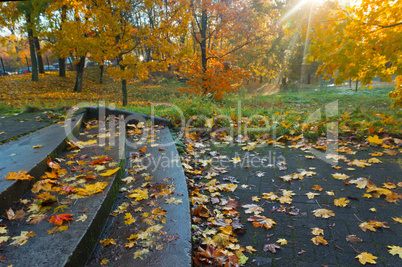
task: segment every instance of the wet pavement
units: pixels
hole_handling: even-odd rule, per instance
[[[327,163],[316,158],[310,159],[305,157],[313,154],[296,148],[267,146],[257,147],[251,151],[244,151],[238,146],[211,145],[208,152],[215,151],[225,158],[214,161],[215,167],[227,167],[228,172],[215,177],[220,183],[225,183],[229,180],[238,182],[238,189],[232,193],[222,193],[222,195],[237,199],[240,205],[256,204],[265,209],[259,214],[273,219],[276,223],[272,229],[256,228],[247,219],[254,214],[246,214],[244,208],[240,207],[240,222],[246,226],[246,233],[237,236],[240,246],[253,246],[257,251],[252,254],[245,253],[248,259],[246,266],[360,266],[356,257],[359,253],[366,252],[378,257],[376,266],[402,266],[402,259],[389,253],[387,246],[402,246],[402,224],[392,219],[397,217],[402,218],[402,210],[399,202],[391,203],[383,196],[376,198],[376,191],[367,193],[365,189],[357,188],[353,181],[361,177],[366,178],[377,186],[386,189],[387,185],[392,192],[401,194],[402,156],[397,149],[385,151],[393,155],[376,156],[382,163],[372,163],[364,168],[348,165],[342,158],[336,165],[343,168],[337,170]],[[359,149],[350,147],[355,154],[338,153],[349,161],[374,158],[369,153],[380,151],[384,152],[385,149],[371,147]],[[264,193],[272,192],[280,197],[287,191],[283,190],[292,190],[291,204],[283,204],[276,200],[263,199]],[[371,220],[386,222],[385,227],[375,228],[376,232],[368,230],[364,231],[358,225]],[[311,239],[315,236],[310,228],[319,228],[324,230],[323,238],[327,241],[327,245],[314,245]],[[275,253],[263,250],[264,245],[274,243],[279,239],[286,239],[288,244],[280,246]],[[329,218],[318,218],[314,216],[313,211],[321,208],[331,210],[336,215]],[[344,198],[350,203],[345,207],[334,206],[334,199]],[[301,179],[286,181],[292,173],[308,173]],[[346,174],[350,177],[344,180],[335,179],[332,175],[336,173]],[[355,235],[363,241],[354,243],[346,240],[349,235]],[[306,194],[310,192],[318,194],[310,200]],[[235,165],[231,160],[237,156],[241,161]],[[258,202],[252,201],[253,196],[260,198]],[[313,187],[317,188],[321,187],[323,191],[313,190]],[[371,195],[371,198],[363,197],[366,193]]]

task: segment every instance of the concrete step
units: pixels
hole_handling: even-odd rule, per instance
[[[141,129],[142,134],[135,134],[127,136],[126,151],[126,169],[124,181],[132,177],[131,181],[127,183],[122,183],[111,215],[106,225],[105,230],[99,240],[113,239],[115,244],[104,246],[99,243],[95,249],[93,255],[86,266],[98,266],[103,261],[108,261],[107,266],[191,266],[191,223],[189,201],[187,190],[186,180],[175,144],[168,128],[156,125],[154,129],[145,134],[147,127]],[[139,190],[148,192],[148,196],[144,199],[129,198],[130,193],[139,192]],[[127,223],[127,216],[131,216],[136,222],[131,224]],[[143,235],[146,237],[129,239],[127,238]],[[132,133],[135,128],[128,128],[128,134]],[[162,227],[154,232],[149,230],[156,227]],[[169,200],[174,203],[168,204]]]
[[[62,152],[66,147],[66,138],[71,137],[79,131],[82,123],[84,114],[82,113],[68,120],[63,124],[55,124],[42,129],[30,134],[4,144],[0,146],[0,214],[2,214],[24,195],[43,173],[46,168],[46,162],[48,157],[53,158]],[[10,180],[5,180],[8,173],[21,171],[24,170],[36,179],[30,181],[26,180],[22,181]],[[34,148],[32,147],[42,145],[42,147]]]
[[[146,152],[139,152],[139,136],[135,141],[130,137],[126,139],[126,122],[130,128],[128,132],[133,133],[138,124],[145,125],[151,122],[168,125],[168,120],[113,109],[92,107],[85,110],[88,123],[75,137],[69,133],[69,139],[80,143],[82,149],[63,150],[66,146],[63,140],[59,141],[60,145],[55,149],[38,157],[34,150],[33,154],[24,154],[23,147],[27,150],[33,145],[44,144],[40,149],[56,145],[60,133],[54,129],[46,132],[39,131],[16,142],[20,142],[19,160],[9,163],[14,166],[3,172],[24,170],[26,165],[18,163],[27,155],[32,162],[43,158],[42,168],[37,167],[34,175],[37,179],[46,171],[50,173],[50,168],[46,164],[47,154],[65,160],[60,162],[60,168],[68,172],[49,188],[36,192],[30,191],[22,196],[27,189],[20,189],[20,194],[7,204],[3,205],[2,218],[10,218],[3,219],[1,227],[5,226],[6,233],[0,234],[0,238],[8,235],[10,239],[0,245],[0,252],[5,261],[1,264],[17,266],[84,266],[98,241],[103,230],[103,237],[110,231],[116,231],[122,234],[134,233],[144,226],[144,222],[138,218],[136,223],[129,225],[134,228],[124,230],[110,220],[104,229],[113,205],[118,195],[115,206],[122,202],[124,196],[118,192],[122,169],[133,170],[131,164],[137,164],[135,157],[145,155],[150,164],[147,170],[142,170],[153,177],[149,184],[144,185],[149,191],[149,200],[159,201],[151,203],[163,214],[162,229],[152,232],[152,236],[157,235],[162,242],[158,248],[148,246],[149,252],[134,261],[133,252],[140,250],[140,244],[133,244],[133,248],[126,250],[121,262],[112,262],[122,266],[141,266],[145,265],[158,266],[191,266],[190,251],[191,247],[190,216],[185,176],[168,127],[156,126],[156,133],[146,133],[142,139],[147,141],[152,136],[156,135],[155,140],[158,146],[153,143],[146,143]],[[104,171],[95,170],[88,162],[94,161],[93,156],[107,155],[114,164],[105,163],[106,170],[119,170],[109,176],[100,176]],[[105,182],[105,187],[100,191],[84,198],[77,197],[77,193],[86,185]],[[62,226],[68,226],[68,229],[56,227],[51,221],[54,215],[69,213],[74,220],[63,222]],[[13,218],[4,212],[12,203],[21,199],[25,200],[11,206],[12,210],[22,218]],[[26,243],[21,242],[11,245],[25,230],[28,234]],[[164,200],[173,197],[183,200],[181,204],[166,204]],[[145,200],[139,200],[137,206],[145,210],[151,207]],[[37,219],[39,214],[44,219],[33,224],[27,220],[30,215]],[[71,129],[77,130],[85,114],[81,114],[74,125]],[[172,191],[156,197],[154,193],[164,188]],[[145,176],[139,176],[138,181],[142,186],[144,182]],[[23,182],[17,181],[15,187],[19,188]],[[126,155],[131,157],[131,161],[125,161]],[[32,181],[24,187],[32,188]],[[159,163],[165,158],[165,166]],[[47,200],[42,194],[49,194]],[[149,222],[154,214],[149,214]],[[10,153],[10,149],[3,152]]]

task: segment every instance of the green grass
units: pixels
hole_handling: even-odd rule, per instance
[[[221,102],[210,98],[181,93],[177,90],[185,85],[179,82],[171,80],[164,80],[158,90],[137,91],[134,98],[147,102],[146,104],[128,106],[129,110],[147,114],[151,114],[151,106],[154,105],[154,115],[170,119],[178,125],[184,119],[186,124],[190,118],[196,119],[191,126],[198,127],[204,126],[206,119],[215,117],[215,128],[229,126],[232,118],[238,120],[239,108],[244,121],[243,127],[251,128],[260,127],[261,119],[263,115],[271,127],[277,121],[275,128],[278,134],[285,135],[296,135],[302,132],[301,125],[306,122],[311,115],[318,110],[322,118],[318,121],[309,125],[318,128],[304,132],[305,136],[316,138],[326,133],[326,121],[335,121],[339,123],[340,133],[347,136],[352,135],[362,138],[370,134],[379,134],[386,133],[396,136],[401,136],[401,130],[399,126],[402,122],[402,110],[397,108],[392,108],[392,101],[388,98],[388,94],[394,88],[359,89],[357,93],[350,89],[337,89],[284,92],[267,96],[249,96],[244,89],[228,95]],[[327,119],[326,107],[331,103],[338,106],[334,114]],[[156,107],[155,103],[163,103]]]

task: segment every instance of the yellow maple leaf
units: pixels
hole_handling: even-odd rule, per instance
[[[316,228],[311,228],[312,232],[313,235],[317,235],[315,236],[322,234],[320,235],[324,235],[324,230],[320,228],[314,227]]]
[[[8,232],[6,228],[6,226],[2,227],[0,227],[0,234],[6,234]]]
[[[346,207],[350,201],[348,200],[345,199],[347,198],[340,198],[338,199],[334,199],[334,205],[340,207]]]
[[[106,187],[108,183],[106,182],[96,182],[98,183],[87,185],[85,185],[84,188],[77,188],[76,190],[76,194],[80,196],[90,196],[97,193],[102,192],[105,187]]]
[[[135,222],[136,220],[132,217],[131,213],[125,213],[125,217],[124,217],[126,220],[124,222],[125,225],[129,225]]]
[[[328,245],[328,242],[321,236],[316,236],[311,239],[311,240],[314,244],[318,246],[319,244]]]
[[[101,244],[105,247],[111,244],[116,244],[116,239],[104,239],[98,242]]]
[[[392,217],[393,220],[397,222],[402,223],[402,216],[400,217]]]
[[[6,175],[6,180],[30,180],[34,178],[34,177],[26,173],[28,172],[23,170],[17,173],[15,172],[11,172]]]
[[[134,259],[138,258],[138,257],[142,259],[144,258],[142,256],[150,252],[150,250],[146,248],[143,249],[139,250],[137,250],[134,254]]]
[[[14,240],[10,245],[18,245],[22,246],[24,244],[28,241],[29,237],[32,237],[36,235],[34,232],[22,231],[21,232],[20,236],[12,237],[13,241]]]
[[[246,252],[250,253],[251,254],[256,251],[258,251],[251,246],[246,246],[245,248]]]
[[[98,174],[101,176],[110,176],[114,174],[121,169],[119,168],[121,167],[116,167],[118,168],[107,170],[106,172]]]
[[[398,246],[386,246],[389,248],[388,252],[392,255],[398,255],[401,259],[402,257],[402,247]]]
[[[364,265],[367,263],[373,264],[377,264],[376,263],[375,259],[379,258],[375,256],[370,253],[364,252],[356,256],[360,263]]]
[[[10,236],[0,236],[0,244],[4,242],[7,242],[9,240]]]
[[[381,162],[382,161],[377,158],[371,158],[367,161],[370,163],[372,163],[376,164],[381,163]]]
[[[383,143],[383,139],[378,139],[380,138],[376,135],[372,136],[369,136],[367,140],[368,142],[372,144],[381,145]]]
[[[281,238],[276,241],[276,242],[280,244],[281,245],[287,245],[287,240],[283,238]]]
[[[143,200],[144,199],[148,199],[148,190],[146,189],[134,189],[128,196],[129,198],[133,198],[137,201]]]
[[[379,156],[383,156],[385,154],[381,152],[373,152],[375,153],[370,153],[371,156],[375,157]]]
[[[316,217],[329,218],[333,216],[335,216],[334,212],[330,210],[326,209],[317,209],[313,211],[312,211]]]
[[[177,205],[182,203],[182,199],[178,199],[174,197],[169,198],[165,199],[165,203],[170,204],[175,204]]]
[[[309,199],[313,199],[315,196],[319,196],[320,194],[319,193],[309,192],[305,194],[305,196],[306,194]]]
[[[344,180],[348,178],[349,178],[349,176],[345,174],[337,173],[331,175],[336,179],[340,180]]]
[[[100,265],[104,265],[108,263],[110,261],[106,258],[100,261]]]

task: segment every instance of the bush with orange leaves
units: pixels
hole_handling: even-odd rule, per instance
[[[238,67],[233,64],[227,59],[224,61],[217,58],[208,58],[207,70],[204,71],[199,61],[199,57],[195,57],[192,59],[187,59],[188,69],[185,70],[190,78],[190,79],[187,83],[190,87],[180,89],[183,92],[188,92],[213,97],[217,100],[222,100],[224,94],[237,91],[243,79],[252,77],[251,72]]]

